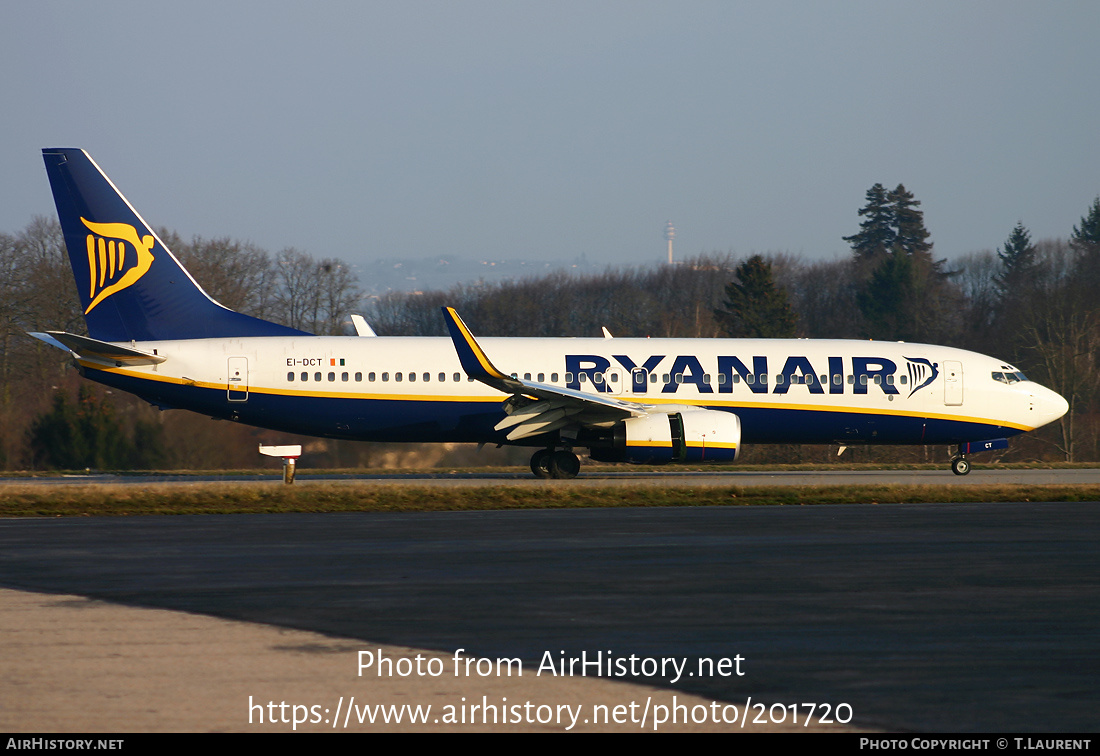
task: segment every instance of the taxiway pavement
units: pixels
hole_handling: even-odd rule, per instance
[[[290,628],[377,644],[521,659],[532,669],[546,656],[682,657],[695,670],[700,659],[743,657],[744,676],[696,675],[675,682],[641,675],[630,680],[730,702],[850,704],[856,726],[923,731],[1096,731],[1100,704],[1095,671],[1100,668],[1100,504],[1084,502],[915,505],[848,505],[704,508],[21,519],[0,520],[0,584],[15,589],[85,596],[132,606],[176,610]]]

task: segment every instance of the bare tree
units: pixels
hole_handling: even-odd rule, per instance
[[[242,243],[227,238],[205,239],[195,236],[190,243],[176,245],[175,250],[181,262],[209,295],[228,308],[256,317],[269,318],[274,311],[275,277],[272,263],[266,251],[249,243]]]

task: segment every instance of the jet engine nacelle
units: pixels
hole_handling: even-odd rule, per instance
[[[638,464],[660,464],[674,462],[734,461],[738,457],[741,435],[740,417],[732,413],[714,410],[693,410],[662,415],[654,414],[627,419],[613,428],[610,447],[591,448],[592,460],[608,462],[626,462]]]

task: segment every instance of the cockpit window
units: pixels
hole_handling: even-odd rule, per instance
[[[994,371],[992,374],[992,378],[996,381],[1004,383],[1009,383],[1008,379],[1003,372]]]
[[[994,380],[1007,384],[1011,384],[1028,380],[1022,372],[1004,372],[994,371],[991,375]]]

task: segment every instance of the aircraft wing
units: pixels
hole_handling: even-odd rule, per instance
[[[511,428],[506,438],[516,440],[572,426],[592,426],[609,425],[628,417],[647,415],[652,408],[648,406],[552,385],[523,380],[503,372],[492,363],[455,310],[444,306],[443,312],[461,364],[467,375],[495,389],[512,395],[503,405],[508,416],[495,426],[496,431]]]

